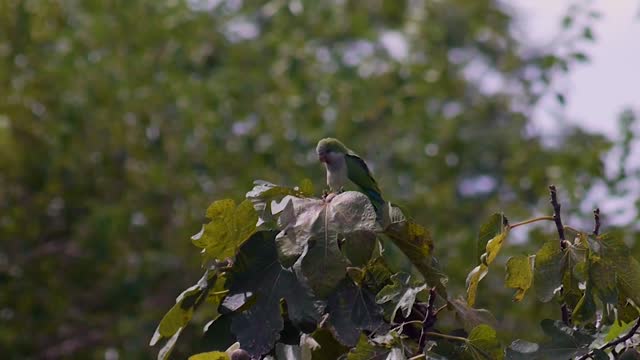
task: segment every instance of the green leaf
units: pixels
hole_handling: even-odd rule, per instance
[[[593,357],[592,355],[593,360],[608,360],[610,359],[608,354],[604,351],[599,349],[594,349],[593,352]]]
[[[605,342],[609,342],[628,332],[628,331],[634,324],[633,322],[629,322],[615,321],[610,327],[604,339]]]
[[[330,328],[336,339],[345,345],[351,347],[355,345],[360,335],[361,331],[366,330],[371,331],[378,330],[384,325],[383,316],[383,309],[376,303],[374,294],[365,288],[359,287],[348,279],[344,279],[335,292],[328,298],[326,310],[329,314],[329,320]]]
[[[519,339],[512,342],[506,350],[506,360],[533,360],[537,358],[537,353],[540,348],[538,344]]]
[[[309,197],[313,196],[314,192],[314,187],[312,181],[307,178],[302,181],[300,186],[298,187],[299,193],[303,196]]]
[[[326,329],[322,328],[315,331],[312,336],[320,346],[320,347],[312,351],[312,359],[317,360],[333,359],[337,359],[343,354],[349,351],[349,348],[343,345],[335,339],[331,332]]]
[[[482,226],[479,238],[479,242],[484,238],[489,236],[489,229],[496,230],[496,223],[497,219],[496,215],[498,215],[501,223],[501,227],[497,233],[492,233],[494,234],[492,238],[486,242],[485,251],[480,258],[481,259],[480,264],[473,269],[468,275],[466,280],[467,296],[467,302],[470,306],[474,306],[477,295],[477,288],[479,283],[488,272],[489,266],[495,259],[500,251],[506,239],[509,232],[509,228],[506,223],[506,219],[500,214],[494,214],[486,224]]]
[[[420,284],[411,281],[411,275],[404,273],[393,274],[391,278],[392,283],[384,287],[376,296],[376,302],[379,304],[387,304],[385,307],[385,316],[392,322],[395,318],[396,312],[400,309],[404,317],[407,318],[410,314],[418,293],[426,289],[426,284]]]
[[[480,264],[480,258],[482,254],[486,251],[487,242],[493,238],[497,235],[501,233],[504,227],[504,215],[500,213],[494,213],[489,217],[485,223],[481,226],[477,236],[476,249],[476,256]]]
[[[640,313],[636,307],[627,301],[627,298],[620,295],[618,299],[618,302],[616,307],[617,311],[617,320],[619,321],[630,322],[639,317]]]
[[[468,335],[469,346],[469,350],[474,359],[491,359],[500,360],[504,358],[504,352],[502,346],[497,338],[495,330],[491,326],[484,324],[476,326]]]
[[[228,354],[224,352],[216,351],[212,351],[214,352],[208,352],[196,354],[189,357],[188,360],[230,360],[230,358]]]
[[[565,302],[569,308],[575,308],[582,297],[583,293],[580,288],[580,280],[577,274],[584,278],[583,274],[580,274],[581,270],[579,270],[585,266],[586,258],[586,248],[572,244],[569,244],[563,253],[562,265],[563,281],[563,291],[562,295]]]
[[[347,356],[347,360],[384,360],[388,359],[388,355],[390,354],[391,350],[385,347],[376,345],[371,343],[365,335],[361,335],[357,343],[356,347],[349,352]],[[390,359],[402,359],[404,358],[393,357]]]
[[[549,302],[553,297],[554,291],[561,286],[563,277],[563,253],[557,241],[550,240],[545,242],[536,254],[535,258],[534,279],[534,287],[536,291],[537,298],[543,302]]]
[[[618,300],[618,295],[616,275],[615,269],[610,262],[604,261],[598,256],[590,252],[588,264],[588,268],[589,280],[593,285],[595,292],[604,303],[612,304],[616,304]]]
[[[533,279],[533,269],[534,257],[530,256],[515,256],[508,259],[506,266],[506,274],[505,285],[510,288],[517,289],[517,290],[513,298],[514,301],[522,301],[527,290],[531,287]]]
[[[478,309],[470,307],[463,298],[450,300],[449,304],[455,309],[457,316],[463,324],[465,330],[469,332],[474,328],[482,324],[486,324],[492,326],[497,326],[497,321],[491,312],[485,309]]]
[[[632,300],[636,304],[640,304],[640,265],[636,259],[632,257],[628,248],[622,240],[621,235],[615,234],[604,234],[597,237],[597,242],[601,247],[599,254],[602,262],[615,270],[618,288],[621,294]]]
[[[169,357],[175,345],[175,344],[183,329],[184,328],[180,328],[169,338],[165,344],[159,351],[157,358],[157,360],[164,360],[169,359]]]
[[[278,261],[275,241],[276,231],[262,231],[256,233],[241,246],[237,259],[227,279],[229,286],[229,294],[225,300],[238,296],[255,299],[255,303],[232,318],[231,329],[244,349],[255,357],[269,352],[280,335],[280,331],[285,327],[281,313],[280,299],[284,299],[287,305],[289,319],[295,324],[317,323],[320,316],[313,298],[307,289],[303,287],[293,272],[282,267]]]
[[[313,291],[319,298],[326,298],[346,275],[346,268],[350,265],[343,255],[339,247],[339,242],[359,241],[365,237],[375,236],[380,227],[376,220],[376,213],[368,198],[360,192],[348,191],[335,196],[328,203],[323,200],[298,198],[292,197],[290,201],[291,205],[287,205],[280,219],[283,230],[279,233],[276,240],[280,260],[287,265],[299,259],[304,251],[300,266],[302,273]]]
[[[580,52],[575,52],[570,55],[572,58],[579,62],[588,62],[589,60],[588,56],[584,53]]]
[[[225,259],[234,256],[237,250],[239,245],[255,232],[256,227],[257,215],[250,200],[245,200],[236,207],[234,200],[220,200],[211,204],[207,210],[207,217],[211,220],[208,224],[204,225],[202,230],[197,234],[192,237],[192,241],[195,246],[203,249],[202,254],[205,261],[212,259]]]
[[[223,288],[225,280],[223,276],[219,276],[216,269],[213,267],[206,270],[204,274],[198,283],[183,291],[176,299],[176,303],[165,315],[160,322],[150,342],[150,346],[154,346],[160,340],[164,338],[170,338],[159,352],[158,359],[165,359],[170,353],[181,332],[191,319],[194,311],[198,306],[208,298],[211,290]],[[220,298],[214,298],[209,301],[216,307],[220,303]]]
[[[585,354],[588,350],[588,346],[593,342],[594,337],[579,329],[575,330],[567,326],[559,320],[555,320],[546,319],[541,322],[541,326],[546,335],[550,338],[550,341],[542,345],[539,351],[543,358],[556,359],[568,359]]]
[[[383,241],[385,251],[396,252],[392,247],[397,247],[426,280],[430,286],[435,286],[438,292],[441,296],[446,297],[446,287],[447,277],[438,268],[436,260],[432,257],[433,243],[430,232],[425,228],[406,216],[399,207],[389,204],[389,218],[387,226],[385,226],[384,233],[393,243],[393,245],[388,244],[388,241]],[[418,279],[414,271],[404,267],[403,271],[412,275],[414,279]]]
[[[587,287],[582,296],[575,307],[572,314],[572,319],[577,325],[581,325],[590,322],[594,320],[596,316],[596,305],[592,290],[592,285],[589,283],[587,283]]]

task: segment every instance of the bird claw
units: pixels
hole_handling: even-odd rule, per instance
[[[323,193],[322,198],[322,199],[326,199],[329,194],[329,191],[326,189],[324,189],[322,195]]]

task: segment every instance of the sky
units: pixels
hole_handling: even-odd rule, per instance
[[[586,51],[590,56],[591,62],[573,69],[566,84],[561,84],[567,88],[566,98],[567,104],[566,113],[570,121],[590,130],[604,133],[612,137],[617,136],[617,116],[624,107],[631,107],[640,111],[640,0],[601,0],[592,2],[594,8],[602,13],[602,17],[596,21],[593,28],[596,41]],[[515,8],[526,40],[541,44],[548,43],[560,27],[563,15],[573,0],[510,0],[509,5]],[[542,131],[552,130],[556,121],[549,113],[552,104],[542,103],[535,114],[535,120]]]

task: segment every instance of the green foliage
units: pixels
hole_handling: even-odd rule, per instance
[[[220,332],[231,332],[243,351],[256,358],[275,353],[278,359],[316,359],[345,356],[349,359],[404,359],[422,355],[439,359],[566,359],[584,355],[604,359],[619,337],[630,338],[640,322],[630,327],[627,317],[634,315],[636,288],[633,260],[619,234],[586,234],[567,226],[566,231],[576,232],[574,242],[546,240],[535,255],[510,257],[506,262],[505,286],[516,290],[513,300],[521,303],[532,284],[536,286],[537,298],[544,303],[557,296],[566,314],[563,321],[544,319],[540,325],[548,340],[538,344],[518,339],[505,348],[494,327],[498,322],[488,310],[473,308],[480,280],[487,274],[489,265],[496,261],[512,228],[540,221],[554,221],[553,217],[540,217],[510,226],[503,214],[495,214],[482,226],[478,240],[486,249],[479,264],[468,276],[467,299],[448,300],[447,292],[438,292],[445,282],[430,282],[432,278],[440,279],[440,271],[433,275],[422,258],[409,255],[409,249],[429,249],[423,255],[433,260],[433,242],[426,237],[427,231],[408,218],[399,208],[388,204],[388,217],[379,219],[371,203],[363,193],[350,191],[316,198],[301,191],[258,181],[240,206],[231,201],[216,201],[207,209],[208,219],[227,219],[227,226],[210,226],[210,242],[223,242],[207,248],[214,261],[198,284],[184,291],[161,321],[150,345],[162,338],[170,338],[157,356],[167,358],[179,335],[204,299],[218,307],[216,314],[207,325],[206,333],[223,321]],[[454,329],[449,333],[442,333],[437,319],[451,313],[465,330]],[[605,318],[614,308],[620,319],[610,326]],[[248,229],[237,233],[254,233],[244,240],[235,235],[234,229]],[[250,212],[264,217],[259,230],[255,230],[256,218]],[[347,251],[342,251],[351,241],[357,245]],[[232,244],[238,250],[229,257]],[[597,324],[598,312],[603,320]]]

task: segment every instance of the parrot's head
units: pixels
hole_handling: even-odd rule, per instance
[[[344,156],[348,151],[347,147],[338,140],[334,138],[324,138],[319,141],[316,148],[316,152],[320,161],[324,163],[331,162],[331,159],[337,156]]]

